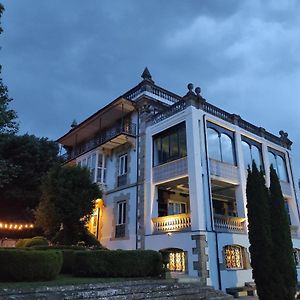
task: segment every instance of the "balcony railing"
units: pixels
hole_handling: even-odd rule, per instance
[[[239,183],[239,178],[238,167],[230,164],[225,163],[212,159],[210,159],[210,171],[211,175],[225,179],[227,179],[234,183]]]
[[[216,231],[225,232],[229,232],[244,233],[246,232],[245,223],[245,218],[234,217],[219,215],[214,214],[214,223]]]
[[[173,232],[180,231],[189,230],[191,226],[191,218],[190,214],[178,214],[176,215],[172,215],[161,217],[156,218],[152,218],[152,220],[154,227],[154,233],[160,233]]]
[[[103,131],[97,136],[94,138],[89,140],[84,143],[80,144],[71,151],[66,153],[60,157],[64,160],[62,161],[67,161],[75,158],[80,155],[108,142],[113,139],[120,135],[124,134],[127,135],[134,137],[136,136],[136,124],[128,122],[124,123],[126,124],[119,124],[109,128]]]

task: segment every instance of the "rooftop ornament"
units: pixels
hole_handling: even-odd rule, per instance
[[[147,81],[153,84],[154,84],[154,80],[153,82],[152,77],[147,67],[146,66],[141,76],[145,82],[146,81]]]
[[[289,149],[291,149],[291,145],[294,143],[288,138],[288,133],[283,131],[284,130],[280,130],[279,132],[280,138],[281,141],[283,146]]]

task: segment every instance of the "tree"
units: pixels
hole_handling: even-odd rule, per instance
[[[58,145],[54,142],[50,141],[46,138],[38,138],[32,135],[27,134],[20,136],[9,134],[4,135],[0,135],[0,161],[5,163],[2,167],[8,177],[5,185],[1,175],[0,198],[0,218],[13,221],[20,220],[32,219],[33,216],[32,211],[37,206],[41,196],[40,186],[42,178],[52,166],[58,162]]]
[[[17,115],[15,111],[11,109],[9,109],[9,104],[12,100],[8,95],[8,91],[7,86],[3,84],[2,76],[1,75],[2,67],[0,64],[0,134],[7,133],[16,133],[18,130],[18,124],[16,121]],[[0,3],[0,20],[5,7]],[[1,34],[3,30],[2,29],[1,22],[0,24],[0,34]]]
[[[76,244],[80,239],[79,235],[84,229],[85,222],[88,220],[93,211],[96,199],[101,197],[101,192],[96,183],[92,183],[89,170],[78,166],[70,166],[56,166],[52,168],[44,179],[42,186],[42,197],[39,205],[35,213],[36,219],[36,225],[42,228],[45,233],[53,237],[54,233],[58,231],[61,226],[63,227],[64,239],[65,244]]]
[[[294,299],[296,291],[297,278],[295,262],[293,256],[293,247],[291,238],[290,225],[288,215],[286,211],[283,197],[279,180],[275,170],[271,165],[270,172],[269,206],[270,207],[271,221],[271,233],[273,246],[272,251],[272,270],[273,276],[276,281],[275,288],[275,294],[277,299],[288,300]]]
[[[274,284],[272,274],[272,239],[271,234],[269,204],[268,195],[268,191],[266,187],[264,177],[262,171],[258,171],[257,166],[253,160],[252,169],[248,168],[248,174],[246,191],[247,197],[248,225],[250,248],[249,248],[251,256],[251,265],[253,269],[253,277],[256,284],[258,296],[260,300],[281,299],[276,297],[273,293]]]

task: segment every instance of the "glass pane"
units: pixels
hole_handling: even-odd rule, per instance
[[[179,156],[178,143],[178,136],[176,131],[175,133],[171,134],[170,137],[170,157],[177,157]]]
[[[103,163],[103,155],[102,154],[98,154],[98,167],[101,168]]]
[[[263,167],[261,157],[261,153],[259,149],[259,148],[254,145],[252,145],[251,148],[252,158],[255,162],[258,168],[259,169],[263,169]]]
[[[126,154],[124,157],[124,173],[122,174],[126,174],[127,173],[127,169],[128,157]]]
[[[186,213],[186,206],[183,202],[181,205],[181,213]]]
[[[221,161],[221,158],[220,145],[218,133],[214,129],[208,128],[207,131],[208,146],[209,158],[210,158]]]
[[[122,224],[122,203],[119,203],[118,206],[118,223],[116,224]]]
[[[244,160],[245,168],[248,169],[248,166],[252,167],[252,163],[251,152],[250,147],[248,143],[244,141],[242,141],[242,145]]]
[[[180,157],[183,157],[187,155],[186,138],[186,131],[185,126],[181,128],[180,129],[178,133],[179,149],[180,153]]]
[[[270,168],[272,164],[273,166],[273,167],[276,171],[278,176],[279,176],[277,166],[276,158],[274,154],[270,152],[268,152],[269,156],[269,160]]]
[[[167,137],[162,138],[162,162],[166,162],[169,158],[169,136],[165,136]]]
[[[122,221],[124,225],[126,222],[126,204],[124,201],[123,206],[123,216]]]
[[[221,145],[222,157],[222,161],[230,164],[234,164],[234,155],[232,139],[227,135],[225,134],[221,134]]]
[[[287,176],[285,160],[280,156],[278,154],[277,159],[277,164],[279,175],[278,175],[280,179],[280,180],[284,181],[288,181],[288,176]]]
[[[153,154],[154,166],[155,166],[161,163],[162,161],[162,155],[161,142],[161,138],[159,137],[154,140],[154,147],[153,152],[154,150]]]

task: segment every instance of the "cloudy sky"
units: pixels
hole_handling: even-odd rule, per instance
[[[1,63],[3,67],[3,78],[9,89],[10,96],[14,98],[13,107],[18,112],[22,133],[26,132],[55,139],[69,130],[72,120],[81,121],[107,103],[138,83],[144,67],[148,67],[157,84],[181,95],[186,94],[186,83],[191,82],[201,87],[203,96],[210,102],[276,134],[283,128],[294,142],[293,153],[297,177],[300,178],[300,27],[299,0],[248,1],[232,0],[168,0],[107,0],[53,0],[49,1],[31,0],[2,0],[6,10],[2,19],[3,33],[1,37]]]

